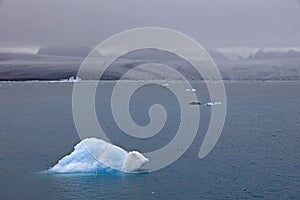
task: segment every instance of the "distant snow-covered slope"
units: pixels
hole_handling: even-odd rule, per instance
[[[266,48],[262,49],[256,48],[217,48],[207,50],[218,66],[224,80],[300,80],[300,48]],[[74,56],[50,55],[41,54],[7,53],[0,53],[0,81],[7,81],[12,80],[16,81],[35,80],[56,80],[67,79],[72,76],[75,77],[78,70],[84,57]],[[109,67],[102,78],[104,80],[114,80],[118,79],[127,71],[134,68],[139,65],[152,62],[165,64],[171,66],[176,70],[183,74],[187,79],[194,80],[202,80],[201,76],[195,73],[186,61],[178,58],[175,54],[164,52],[147,50],[142,52],[134,52],[120,58]],[[135,80],[159,79],[164,80],[177,80],[181,77],[175,77],[164,70],[160,70],[151,67],[137,70],[130,76],[126,76],[126,79]],[[95,71],[106,66],[106,62],[105,57],[101,57],[96,69],[86,69],[80,78],[84,80],[97,79]]]
[[[276,58],[300,58],[300,47],[289,47],[267,48],[260,48],[240,47],[232,47],[228,48],[220,48],[210,49],[208,50],[212,57],[215,58],[221,58],[221,57],[233,60],[254,59],[260,59],[269,58],[267,59]]]

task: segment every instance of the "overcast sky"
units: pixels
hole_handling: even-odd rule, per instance
[[[82,45],[94,46],[111,35],[132,28],[150,26],[156,26],[170,28],[180,31],[192,37],[206,47],[230,47],[234,46],[263,47],[300,46],[300,3],[296,0],[174,0],[52,0],[0,0],[0,47],[35,45],[39,46],[50,45],[54,46],[61,45],[75,46]]]

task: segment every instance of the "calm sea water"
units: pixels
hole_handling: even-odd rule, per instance
[[[46,174],[40,172],[51,167],[61,158],[72,151],[74,145],[80,141],[76,131],[72,115],[72,83],[49,83],[33,82],[5,83],[1,82],[0,88],[0,199],[181,199],[240,199],[244,198],[289,199],[300,199],[300,82],[279,82],[225,83],[228,101],[228,108],[225,126],[217,144],[211,153],[203,159],[198,159],[198,154],[210,117],[210,107],[203,106],[199,107],[201,114],[200,128],[192,145],[182,157],[171,165],[161,170],[152,173],[134,174]],[[165,105],[169,118],[162,132],[148,141],[135,139],[125,136],[112,121],[109,107],[105,102],[105,97],[112,89],[114,83],[105,83],[101,86],[103,92],[97,92],[97,105],[98,117],[106,132],[111,133],[109,136],[114,143],[128,150],[137,149],[143,152],[153,150],[166,145],[173,137],[180,120],[176,101],[169,98],[165,90],[156,87],[150,88],[148,96],[136,94],[132,102],[132,117],[139,124],[144,125],[149,122],[147,115],[147,106],[159,102]],[[195,83],[197,94],[201,102],[209,102],[209,97],[204,83]]]

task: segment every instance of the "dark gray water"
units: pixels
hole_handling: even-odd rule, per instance
[[[52,166],[61,158],[72,151],[75,144],[79,142],[79,138],[76,132],[72,116],[72,83],[49,83],[33,82],[5,83],[1,82],[0,88],[0,199],[142,199],[240,199],[244,198],[289,199],[300,199],[300,193],[300,90],[300,82],[282,82],[226,83],[226,87],[228,102],[228,108],[225,126],[219,141],[211,153],[203,159],[198,159],[198,153],[206,130],[210,115],[210,107],[200,106],[201,118],[199,131],[192,145],[182,157],[171,165],[156,172],[140,174],[63,174],[44,174],[40,172]],[[103,116],[103,124],[107,130],[112,132],[111,137],[114,143],[128,149],[152,150],[162,146],[173,137],[174,131],[178,126],[178,121],[174,102],[167,105],[173,117],[167,123],[169,127],[154,137],[159,137],[147,143],[125,137],[110,122],[109,112],[103,103],[97,106],[99,118]],[[204,102],[209,100],[204,83],[199,83],[195,85],[200,101]],[[138,108],[155,102],[155,98],[143,98],[150,101],[138,101],[142,96],[136,95],[134,102]],[[138,123],[143,124],[148,119],[144,111],[137,110],[133,117]],[[157,90],[156,96],[166,101],[163,90]],[[105,83],[103,88],[109,92],[111,88],[111,83]]]

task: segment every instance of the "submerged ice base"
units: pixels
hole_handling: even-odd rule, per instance
[[[67,173],[76,173],[99,172],[104,172],[111,171],[115,170],[123,172],[134,172],[140,169],[143,165],[149,161],[146,157],[143,156],[140,152],[134,151],[128,152],[121,148],[117,146],[111,144],[100,139],[92,138],[88,138],[83,140],[74,147],[74,151],[70,154],[61,159],[56,165],[49,169],[50,172]]]

